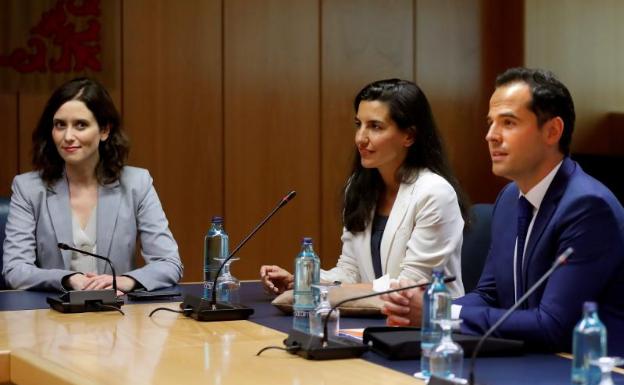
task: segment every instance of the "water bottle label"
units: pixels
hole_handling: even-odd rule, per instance
[[[309,318],[310,312],[311,311],[303,310],[294,310],[293,313],[294,317],[303,318]]]

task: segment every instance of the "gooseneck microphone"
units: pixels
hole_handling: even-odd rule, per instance
[[[566,263],[568,258],[574,251],[573,247],[568,247],[554,262],[552,266],[546,271],[538,281],[534,283],[528,291],[516,301],[516,303],[505,312],[487,331],[478,342],[472,354],[471,359],[468,385],[475,385],[475,368],[476,358],[482,346],[486,340],[493,332],[497,330],[504,321],[524,302],[542,285],[559,266]]]
[[[63,250],[69,250],[73,251],[99,259],[107,262],[111,269],[112,275],[112,287],[116,294],[117,291],[116,274],[113,263],[109,258],[95,254],[79,249],[70,246],[64,243],[58,243],[58,247]]]
[[[317,360],[338,359],[359,357],[368,349],[368,345],[344,339],[328,339],[328,323],[333,312],[342,305],[348,302],[406,290],[428,286],[432,282],[425,282],[399,288],[348,298],[339,302],[331,308],[324,320],[323,325],[323,332],[321,336],[309,334],[295,329],[291,330],[288,337],[284,342],[286,349],[289,353],[296,354],[304,358]],[[445,283],[452,282],[457,278],[450,276],[443,279]],[[256,355],[261,354],[262,350]]]
[[[112,276],[112,289],[94,290],[72,290],[63,294],[58,298],[48,297],[46,300],[52,309],[65,313],[75,313],[99,311],[107,311],[114,310],[124,314],[120,309],[123,304],[123,300],[117,300],[117,290],[116,273],[112,262],[109,258],[82,250],[68,245],[64,243],[58,243],[57,246],[62,250],[68,250],[76,252],[102,260],[106,261],[111,268]]]
[[[283,197],[268,215],[259,223],[255,227],[236,247],[229,255],[221,264],[215,276],[213,283],[212,297],[211,301],[212,309],[215,310],[217,301],[216,299],[217,293],[217,281],[220,275],[223,268],[230,259],[246,244],[248,240],[252,238],[259,229],[280,209],[296,196],[296,191],[293,190]]]
[[[185,296],[184,300],[180,305],[180,312],[186,316],[193,318],[199,321],[218,321],[241,320],[247,319],[255,311],[251,308],[237,304],[229,304],[217,302],[217,282],[222,270],[225,265],[256,233],[280,209],[296,196],[296,191],[291,191],[285,195],[271,211],[236,247],[221,264],[214,278],[212,296],[210,300],[200,297],[192,295]],[[165,308],[158,308],[151,312],[149,316],[152,316],[157,310],[172,310]]]

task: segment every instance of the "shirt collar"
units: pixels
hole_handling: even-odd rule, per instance
[[[530,190],[525,194],[520,193],[520,196],[524,196],[531,204],[534,208],[534,209],[538,210],[551,183],[562,164],[564,160],[562,160],[539,182]]]

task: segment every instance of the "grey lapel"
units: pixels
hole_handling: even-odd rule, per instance
[[[47,188],[47,205],[57,242],[65,243],[69,245],[73,245],[72,226],[72,213],[70,205],[68,184],[64,175],[52,186]],[[71,251],[62,251],[54,245],[58,252],[62,254],[64,264],[66,269],[70,269]]]
[[[99,187],[98,192],[97,217],[97,254],[113,259],[115,257],[110,255],[112,239],[118,216],[118,212],[121,200],[121,192],[119,180],[110,184]],[[98,273],[110,273],[110,269],[105,261],[98,260],[97,264],[98,268]]]

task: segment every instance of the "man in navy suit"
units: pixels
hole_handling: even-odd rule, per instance
[[[515,67],[497,77],[495,90],[490,100],[487,136],[493,173],[513,181],[500,192],[494,207],[490,250],[478,286],[474,291],[455,301],[452,309],[453,317],[462,319],[461,332],[469,334],[482,334],[502,316],[504,312],[550,268],[557,257],[570,246],[575,250],[566,264],[558,268],[542,286],[529,297],[527,302],[509,317],[493,335],[498,337],[524,340],[530,348],[545,351],[570,351],[573,328],[581,317],[583,301],[598,302],[599,316],[607,328],[609,355],[624,355],[624,209],[608,189],[583,171],[579,165],[568,157],[575,118],[573,102],[568,89],[549,72]],[[422,295],[414,290],[386,296],[383,310],[388,316],[388,323],[396,325],[420,325]],[[517,224],[519,215],[526,225],[524,231]]]

